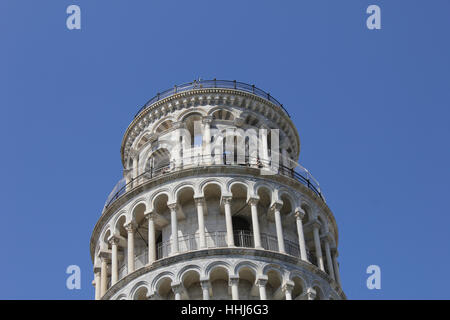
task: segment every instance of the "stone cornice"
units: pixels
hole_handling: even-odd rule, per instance
[[[285,130],[287,124],[296,141],[296,158],[297,160],[300,152],[300,138],[296,128],[291,119],[286,115],[284,111],[270,101],[256,95],[235,89],[213,88],[205,88],[203,89],[196,89],[175,94],[154,103],[142,111],[130,124],[124,134],[121,146],[121,155],[123,167],[125,167],[125,162],[128,136],[133,135],[138,136],[145,128],[150,121],[147,117],[152,114],[154,114],[159,110],[158,118],[181,107],[189,107],[192,105],[200,105],[218,100],[221,101],[225,100],[228,103],[236,105],[238,107],[249,109],[260,114],[275,123],[279,122],[280,129]],[[186,100],[187,98],[209,94],[223,95],[220,97],[215,96],[210,99],[200,99],[196,102],[191,100]],[[257,103],[266,107],[265,112],[263,112],[253,104],[245,102],[247,98]],[[238,97],[238,99],[229,97],[229,96]],[[173,105],[169,106],[170,102]]]
[[[107,208],[102,213],[93,230],[90,241],[90,249],[92,262],[94,258],[95,248],[98,238],[103,227],[114,214],[125,204],[130,200],[136,197],[143,192],[147,191],[178,179],[196,176],[207,176],[211,174],[229,176],[237,176],[254,179],[256,178],[268,180],[291,187],[306,195],[312,201],[325,213],[330,221],[334,231],[337,247],[338,243],[338,231],[336,221],[330,208],[314,192],[298,181],[292,178],[282,175],[272,175],[260,176],[260,169],[248,167],[234,166],[222,165],[224,166],[202,166],[174,171],[158,177],[151,179],[127,192],[120,197]]]

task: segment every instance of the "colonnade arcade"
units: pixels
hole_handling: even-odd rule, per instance
[[[325,294],[320,281],[307,281],[305,275],[300,272],[284,270],[277,266],[268,264],[261,268],[252,261],[240,261],[234,266],[225,261],[209,263],[206,267],[194,264],[189,264],[177,272],[166,272],[150,281],[144,280],[137,281],[128,293],[118,294],[117,299],[150,300],[205,300],[216,299],[271,300],[313,300],[332,299],[337,298],[330,293]]]
[[[305,262],[313,264],[340,285],[335,235],[325,214],[313,206],[306,198],[283,187],[259,181],[253,181],[240,178],[233,180],[204,178],[198,180],[195,184],[180,181],[173,185],[159,188],[156,192],[146,195],[131,203],[112,217],[98,239],[94,271],[95,275],[94,283],[97,299],[101,298],[111,286],[115,285],[118,280],[140,268],[161,259],[191,251],[209,248],[233,247],[243,247],[274,251],[296,257]],[[220,280],[230,284],[230,294],[236,299],[238,287],[248,282],[255,294],[257,287],[261,299],[267,298],[267,289],[271,297],[292,299],[292,289],[296,294],[299,289],[289,282],[283,292],[274,293],[283,286],[277,277],[259,278],[244,270],[240,273],[225,277],[225,273],[218,269],[207,281],[203,281],[195,271],[186,274],[179,282],[162,282],[156,291],[159,297],[180,299],[187,296],[209,298],[214,282]],[[139,290],[134,297],[140,297],[144,295]]]

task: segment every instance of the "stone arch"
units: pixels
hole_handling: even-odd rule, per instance
[[[126,294],[121,294],[114,300],[127,300],[127,298]]]
[[[303,222],[306,223],[310,221],[313,221],[315,218],[311,204],[308,202],[303,200],[300,207],[304,210],[305,214],[305,217],[303,218]]]
[[[155,278],[152,283],[152,293],[157,295],[164,299],[168,299],[172,294],[172,290],[171,286],[174,281],[173,280],[173,274],[169,272],[165,272],[155,277]]]
[[[238,275],[240,270],[243,268],[247,268],[253,271],[255,276],[256,277],[262,273],[259,266],[255,263],[250,261],[242,261],[238,263],[237,263],[234,268],[234,274],[237,275]]]
[[[155,200],[159,197],[163,195],[167,196],[168,200],[167,199],[167,203],[171,203],[173,200],[172,196],[172,192],[168,188],[164,188],[159,190],[150,196],[149,201],[149,211],[154,211]]]
[[[199,187],[201,194],[201,196],[204,196],[204,192],[206,187],[209,185],[216,185],[220,188],[221,194],[222,194],[226,193],[224,189],[224,183],[220,179],[212,178],[211,178],[203,180],[199,185]]]
[[[207,113],[214,119],[212,120],[223,120],[234,121],[235,117],[235,116],[231,110],[223,107],[216,107],[215,110],[211,110]]]
[[[178,201],[178,194],[185,189],[191,189],[193,192],[195,197],[197,193],[197,189],[195,184],[191,182],[187,181],[185,181],[175,186],[173,190],[173,199],[176,201]]]
[[[232,265],[229,263],[225,261],[215,261],[210,263],[205,267],[205,271],[204,271],[206,278],[210,279],[210,275],[213,270],[217,268],[222,268],[226,270],[228,274],[228,275],[232,275]]]
[[[120,233],[121,227],[125,227],[124,226],[129,220],[129,215],[127,212],[123,212],[121,213],[120,213],[116,216],[113,224],[113,228],[112,235],[114,235],[118,233]]]
[[[148,131],[145,131],[141,134],[140,135],[136,140],[136,149],[139,150],[150,141],[151,136],[151,132],[147,130]]]
[[[253,186],[247,181],[243,179],[237,178],[236,178],[229,180],[226,184],[226,191],[228,194],[232,194],[232,188],[235,186],[241,186],[246,189],[247,196],[247,200],[249,198],[253,188],[252,189]]]
[[[134,285],[130,291],[129,295],[129,299],[134,300],[144,300],[142,299],[136,299],[136,295],[140,293],[139,290],[145,288],[146,290],[146,295],[148,295],[149,291],[149,285],[147,281],[140,281]]]
[[[312,285],[310,286],[315,290],[316,294],[314,300],[324,300],[326,296],[324,293],[324,291],[322,285],[317,281],[313,281]]]
[[[295,300],[303,296],[306,292],[308,286],[307,285],[307,281],[304,279],[308,279],[307,278],[303,273],[296,270],[292,271],[289,275],[289,280],[293,282],[294,286],[292,290],[292,299]]]
[[[145,213],[147,210],[147,202],[145,198],[140,198],[136,200],[131,206],[130,214],[128,215],[129,219],[128,218],[127,223],[134,221],[135,221],[136,215],[137,214]]]
[[[176,121],[176,119],[172,116],[168,116],[164,117],[155,122],[153,126],[151,131],[153,134],[157,134],[162,132],[164,131],[157,131],[159,127],[165,123],[165,122],[169,122],[173,125]]]
[[[169,279],[172,283],[174,280],[175,276],[173,272],[169,271],[165,271],[161,273],[156,275],[150,284],[151,292],[158,292],[159,287],[161,280],[165,279]]]
[[[183,277],[187,272],[194,271],[198,273],[200,278],[201,276],[202,278],[202,270],[200,266],[192,264],[185,266],[178,271],[175,278],[175,282],[181,282],[183,281]]]
[[[257,196],[260,190],[264,190],[264,189],[269,193],[271,200],[272,203],[274,199],[274,187],[268,183],[264,181],[259,181],[255,183],[253,187],[253,196]]]
[[[196,107],[194,108],[190,108],[180,113],[177,117],[177,121],[181,121],[182,122],[188,117],[192,115],[198,114],[203,117],[203,116],[207,116],[207,112],[202,108]]]

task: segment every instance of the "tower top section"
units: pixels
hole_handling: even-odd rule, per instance
[[[122,166],[127,167],[127,161],[138,151],[138,147],[148,142],[157,140],[159,135],[165,131],[184,125],[184,108],[187,112],[201,109],[205,112],[199,114],[203,120],[216,119],[214,113],[220,108],[223,112],[232,107],[233,111],[227,119],[218,119],[231,121],[238,127],[247,128],[251,127],[255,128],[280,129],[280,138],[291,159],[297,162],[300,151],[300,138],[288,112],[280,102],[268,93],[252,85],[236,81],[212,79],[214,80],[196,80],[192,82],[180,85],[176,85],[172,88],[159,93],[149,100],[136,114],[124,135],[121,147]],[[177,113],[179,117],[174,118]]]

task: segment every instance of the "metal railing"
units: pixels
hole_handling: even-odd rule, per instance
[[[186,235],[178,238],[179,253],[192,251],[200,249],[199,234],[192,234],[190,235]],[[226,231],[216,231],[214,232],[206,232],[206,242],[207,248],[216,248],[227,247],[226,239],[227,235]],[[249,248],[254,248],[254,243],[253,232],[246,230],[236,230],[234,233],[234,238],[235,246]],[[276,237],[265,233],[261,233],[261,242],[263,249],[271,251],[278,252],[278,242]],[[157,243],[157,259],[161,259],[170,256],[171,240]],[[286,254],[297,257],[300,257],[300,252],[299,245],[292,241],[285,239],[284,241]],[[308,256],[312,256],[311,255],[308,251]]]
[[[107,208],[130,189],[135,187],[151,179],[176,171],[203,165],[208,166],[244,166],[262,169],[264,168],[272,170],[274,174],[280,174],[294,179],[300,182],[311,190],[320,198],[325,202],[322,192],[318,183],[307,170],[298,164],[293,168],[283,165],[282,161],[278,161],[274,167],[271,161],[255,157],[245,157],[245,163],[228,162],[226,153],[223,153],[220,162],[215,162],[218,157],[212,156],[207,158],[202,155],[192,156],[188,158],[183,158],[183,164],[179,167],[172,163],[159,167],[149,169],[126,182],[125,178],[120,180],[108,197],[104,207]]]
[[[146,109],[156,102],[173,95],[182,92],[207,88],[218,88],[233,89],[250,93],[265,99],[276,105],[284,111],[289,118],[290,116],[288,112],[281,103],[268,93],[252,85],[241,82],[228,80],[220,80],[214,79],[212,80],[195,80],[191,82],[180,85],[176,85],[172,88],[171,88],[159,93],[148,101],[144,106],[140,108],[138,112],[136,113],[135,118],[144,110]]]
[[[191,234],[189,235],[185,235],[178,238],[178,245],[179,249],[178,253],[182,253],[201,249],[200,247],[199,234]],[[207,248],[226,248],[227,244],[226,239],[227,235],[226,231],[217,231],[213,232],[205,232]],[[248,230],[236,230],[233,232],[234,236],[234,243],[236,247],[254,248],[254,240],[253,233]],[[278,242],[276,237],[272,235],[261,233],[261,243],[264,250],[278,252]],[[159,260],[168,257],[171,252],[171,240],[156,243],[156,259]],[[290,240],[284,239],[286,254],[292,256],[299,258],[300,256],[300,249],[298,244]],[[136,255],[135,260],[135,270],[142,268],[148,263],[148,251],[146,247],[144,250]],[[125,258],[119,267],[118,276],[119,280],[126,276],[128,272],[127,262]],[[308,249],[307,251],[308,261],[317,266],[317,262],[315,257]],[[107,285],[110,286],[110,281]]]

